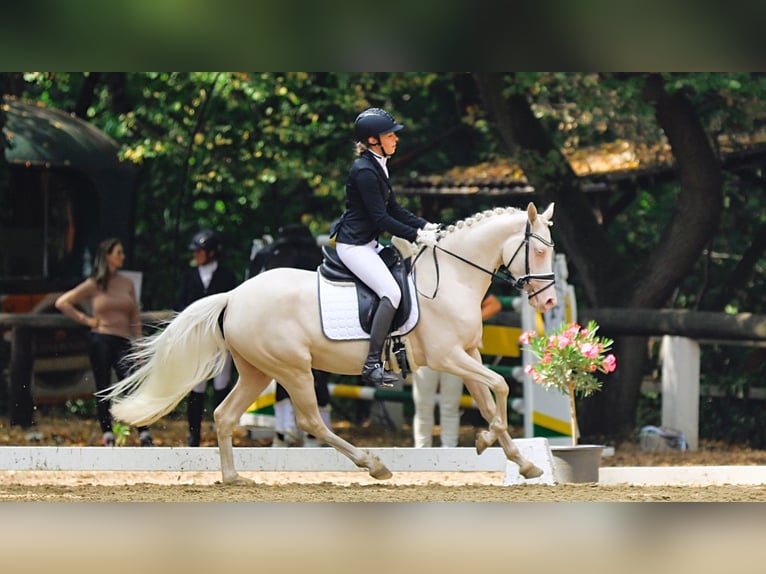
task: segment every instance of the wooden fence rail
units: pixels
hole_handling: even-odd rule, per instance
[[[11,347],[9,365],[9,388],[8,407],[10,424],[26,428],[33,424],[34,403],[32,393],[32,384],[33,370],[39,335],[46,330],[55,329],[69,329],[82,332],[84,338],[88,329],[61,313],[33,313],[17,314],[1,313],[0,318],[0,329],[11,328]],[[142,323],[148,327],[160,324],[173,316],[173,311],[160,310],[144,312],[140,315]]]

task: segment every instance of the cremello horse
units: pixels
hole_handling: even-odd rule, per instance
[[[324,336],[320,321],[316,272],[280,267],[260,274],[228,292],[199,299],[176,316],[157,334],[139,340],[134,355],[138,367],[133,374],[112,386],[106,394],[113,400],[112,412],[116,418],[134,425],[148,425],[168,413],[200,382],[209,379],[222,369],[226,350],[232,353],[239,377],[235,387],[214,412],[223,483],[245,482],[234,467],[232,433],[241,416],[272,380],[277,379],[291,395],[299,428],[337,449],[376,479],[390,479],[391,471],[376,457],[337,436],[323,423],[317,405],[311,368],[342,374],[359,374],[368,349],[367,341],[333,341]],[[503,267],[517,287],[526,291],[531,305],[543,312],[556,304],[552,278],[553,245],[549,236],[553,204],[540,214],[531,202],[526,211],[502,207],[475,215],[447,228],[435,248],[427,248],[413,264],[419,298],[420,318],[414,329],[406,335],[411,369],[422,365],[461,376],[490,427],[477,435],[476,447],[479,454],[498,440],[508,459],[518,464],[520,474],[528,479],[542,475],[542,471],[519,453],[507,429],[507,383],[503,377],[483,366],[478,348],[482,336],[481,302],[495,271]]]

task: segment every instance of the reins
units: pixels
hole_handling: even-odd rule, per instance
[[[433,292],[430,296],[417,289],[420,295],[429,299],[435,299],[440,283],[440,270],[436,253],[437,249],[490,276],[512,286],[521,291],[533,280],[549,280],[550,283],[528,295],[530,299],[549,288],[555,284],[555,277],[553,273],[541,274],[531,274],[529,266],[529,258],[530,238],[534,238],[549,247],[553,247],[554,243],[545,239],[536,233],[531,232],[531,224],[527,220],[524,238],[506,265],[502,263],[498,269],[503,274],[485,268],[449,250],[445,249],[437,244],[433,247],[432,252],[436,274],[436,285]],[[522,246],[525,246],[525,275],[515,279],[510,270],[510,266],[521,250]],[[413,270],[418,259],[424,251],[425,247],[417,253],[412,265]]]

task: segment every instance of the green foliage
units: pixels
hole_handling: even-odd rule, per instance
[[[97,402],[95,398],[90,398],[86,399],[80,398],[72,399],[66,401],[64,406],[67,412],[82,418],[87,418],[95,416],[97,412]]]
[[[117,422],[113,422],[113,431],[115,438],[115,446],[125,446],[127,439],[130,435],[130,427],[129,425]]]
[[[213,72],[182,73],[158,72],[124,74],[125,96],[132,106],[128,112],[116,113],[112,106],[114,94],[109,84],[98,84],[87,117],[121,144],[123,160],[132,162],[138,170],[135,266],[145,272],[144,308],[163,308],[171,305],[180,273],[190,260],[185,249],[189,236],[202,226],[214,228],[222,234],[228,264],[244,273],[252,239],[267,233],[275,235],[283,224],[298,222],[306,223],[315,234],[324,233],[343,207],[345,177],[353,156],[353,120],[360,110],[372,106],[388,107],[407,128],[400,155],[432,143],[451,127],[463,125],[465,119],[458,104],[454,85],[463,75],[426,73],[235,73]],[[72,109],[86,75],[71,73],[28,73],[29,96],[61,109]],[[449,141],[424,158],[415,154],[406,160],[408,170],[439,171],[453,164],[455,157],[464,155],[469,138]],[[434,127],[433,117],[443,120]]]
[[[70,112],[87,100],[84,117],[119,142],[123,159],[136,167],[135,248],[131,267],[144,271],[143,309],[159,309],[171,306],[181,273],[190,262],[185,247],[191,234],[204,225],[222,233],[225,261],[243,276],[252,239],[292,222],[306,223],[316,235],[325,231],[343,207],[345,176],[353,156],[352,126],[356,113],[369,106],[386,107],[406,126],[399,151],[391,162],[394,178],[443,172],[456,165],[470,165],[508,154],[483,106],[469,73],[166,72],[102,74],[97,78],[89,73],[26,72],[25,98]],[[566,153],[587,146],[623,139],[652,148],[667,145],[651,106],[643,97],[646,73],[591,73],[531,72],[505,74],[506,95],[523,94],[555,143]],[[754,262],[747,272],[737,267],[766,222],[763,181],[755,169],[727,170],[724,185],[725,202],[720,226],[707,249],[668,303],[679,308],[764,312],[762,293],[766,291],[766,269],[762,252],[751,253]],[[760,130],[766,117],[766,77],[758,73],[664,73],[667,89],[688,97],[716,147],[717,137]],[[678,182],[648,181],[641,186],[632,185],[594,201],[617,253],[635,270],[649,259],[663,240],[663,231],[677,210]],[[442,218],[448,222],[490,206],[475,196],[452,199]],[[712,361],[706,375],[719,378],[738,365]],[[421,208],[417,199],[403,200],[413,211]],[[559,177],[558,167],[550,161],[549,177]],[[518,155],[522,167],[532,159]],[[573,268],[573,281],[577,286],[577,269]],[[735,357],[730,348],[723,353]]]
[[[529,331],[521,334],[520,340],[539,361],[526,367],[526,372],[537,383],[547,388],[554,388],[572,397],[578,395],[585,398],[601,388],[602,382],[596,377],[595,373],[610,373],[616,369],[616,357],[609,352],[614,340],[596,335],[599,326],[591,320],[585,328],[575,323],[563,324],[552,333],[548,334]]]

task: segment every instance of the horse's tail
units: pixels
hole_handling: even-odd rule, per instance
[[[137,340],[134,350],[127,359],[137,367],[129,376],[106,389],[101,396],[112,400],[111,413],[118,419],[136,426],[148,425],[168,413],[199,383],[217,375],[223,369],[227,350],[219,320],[228,303],[229,293],[209,295],[194,302],[171,320],[160,333]]]

